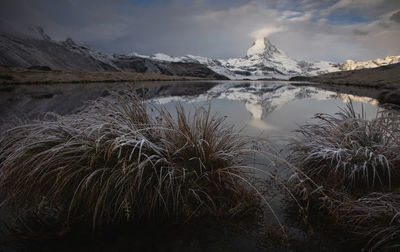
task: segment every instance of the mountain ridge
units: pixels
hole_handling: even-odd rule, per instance
[[[222,59],[216,59],[190,55],[179,57],[174,57],[161,53],[154,54],[150,56],[146,56],[135,53],[130,54],[137,56],[156,60],[176,62],[197,62],[205,65],[209,68],[218,73],[226,76],[231,79],[249,79],[253,80],[262,79],[288,79],[293,76],[300,75],[311,76],[336,71],[340,71],[339,65],[331,62],[324,61],[316,62],[317,63],[295,60],[286,55],[286,53],[279,49],[266,37],[255,40],[245,56],[240,58]]]
[[[46,34],[41,27],[32,28],[26,33],[15,31],[10,32],[3,29],[0,33],[0,66],[28,68],[34,66],[46,66],[51,69],[58,70],[90,71],[99,72],[127,72],[150,73],[181,76],[196,77],[211,79],[227,79],[226,77],[218,74],[201,64],[192,62],[188,64],[181,62],[177,62],[157,61],[134,56],[114,55],[110,55],[93,50],[88,47],[78,43],[69,38],[64,41],[56,41]]]
[[[350,70],[379,67],[400,62],[400,56],[388,56],[383,59],[375,59],[363,62],[356,62],[351,60],[347,60],[342,63],[337,63],[325,61],[312,62],[292,59],[284,52],[271,43],[272,42],[266,37],[254,40],[251,47],[247,50],[246,56],[240,58],[222,59],[216,59],[203,57],[199,56],[189,55],[178,57],[169,56],[163,53],[157,53],[150,56],[147,56],[136,53],[131,54],[140,57],[163,61],[176,62],[197,62],[206,66],[216,72],[232,79],[248,79],[252,80],[263,79],[290,79],[291,77],[300,76],[310,77],[335,72]]]
[[[315,76],[332,72],[376,67],[400,62],[400,56],[389,56],[383,59],[378,59],[362,62],[346,61],[342,64],[325,61],[311,62],[292,59],[276,46],[266,37],[254,40],[246,55],[240,58],[222,59],[216,59],[191,55],[175,57],[160,53],[149,56],[133,53],[126,55],[110,55],[93,50],[86,46],[76,42],[69,38],[64,41],[54,41],[41,27],[29,28],[25,31],[19,30],[5,30],[0,27],[0,65],[16,67],[47,66],[53,69],[96,71],[104,72],[112,71],[165,74],[166,75],[187,76],[214,79],[252,80],[265,79],[289,79],[294,76]]]

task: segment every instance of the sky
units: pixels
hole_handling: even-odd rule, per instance
[[[181,56],[189,54],[221,59],[243,57],[256,38],[268,36],[272,43],[291,57],[298,60],[342,62],[347,59],[358,60],[365,60],[392,55],[400,55],[400,0],[238,0],[234,1],[222,0],[34,0],[2,0],[0,4],[0,25],[20,29],[29,26],[41,26],[54,39],[63,40],[69,37],[94,49],[108,53],[126,54],[134,52],[146,55],[162,52],[174,56]]]

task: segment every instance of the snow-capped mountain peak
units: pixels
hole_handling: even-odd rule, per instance
[[[241,58],[223,59],[214,59],[197,56],[189,55],[181,57],[172,57],[165,54],[159,53],[150,56],[146,56],[135,54],[137,56],[161,61],[174,62],[192,62],[202,64],[217,73],[225,76],[231,79],[249,79],[253,80],[262,79],[270,79],[275,78],[284,79],[288,79],[292,76],[299,75],[315,75],[339,70],[338,65],[328,62],[320,62],[314,63],[294,60],[288,56],[274,45],[271,42],[267,37],[254,40],[253,44],[248,50],[246,56]]]
[[[252,45],[248,50],[246,56],[249,57],[258,56],[271,57],[275,54],[285,54],[282,52],[273,45],[267,37],[263,37],[265,38],[260,38],[255,40]]]

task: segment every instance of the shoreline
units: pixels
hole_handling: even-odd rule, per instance
[[[344,90],[361,88],[374,90],[376,91],[370,93],[369,97],[376,99],[382,104],[390,103],[391,104],[400,105],[400,63],[374,68],[355,70],[337,72],[329,73],[309,78],[308,80],[316,86],[330,90],[334,89],[339,90]]]
[[[376,86],[368,86],[357,84],[351,84],[349,83],[341,84],[329,82],[315,82],[311,81],[307,83],[302,83],[298,85],[307,85],[323,89],[329,91],[352,94],[350,95],[362,96],[370,98],[375,99],[382,105],[396,108],[396,107],[400,106],[400,89],[392,88],[393,89]]]
[[[43,84],[54,84],[77,83],[106,83],[125,82],[148,81],[183,81],[206,80],[214,80],[214,79],[186,76],[182,76],[148,73],[126,72],[93,72],[85,71],[63,70],[34,70],[22,68],[6,67],[0,67],[0,84],[7,85],[18,85],[22,84],[26,85]]]

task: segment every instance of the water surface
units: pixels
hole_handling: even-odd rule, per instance
[[[344,108],[347,102],[352,100],[357,111],[361,112],[361,107],[366,114],[368,119],[375,116],[378,108],[378,103],[375,99],[324,90],[317,87],[300,85],[294,82],[273,81],[259,81],[257,82],[224,82],[213,87],[201,94],[195,95],[167,96],[151,99],[151,102],[159,103],[165,106],[169,111],[174,112],[175,106],[179,103],[183,105],[187,111],[193,111],[194,108],[202,106],[206,107],[210,106],[213,112],[225,117],[228,124],[233,124],[237,130],[241,130],[243,134],[251,136],[263,137],[267,138],[281,146],[285,146],[289,138],[297,137],[295,131],[301,125],[312,122],[312,117],[318,113],[324,113],[333,114],[338,112],[340,108]]]

